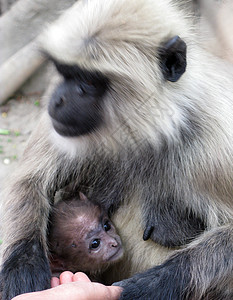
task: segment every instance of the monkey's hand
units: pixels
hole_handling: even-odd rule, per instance
[[[175,211],[175,208],[167,210],[165,208],[161,214],[157,210],[154,214],[150,212],[150,216],[147,220],[146,225],[143,236],[143,238],[145,241],[150,238],[155,242],[163,246],[168,247],[175,247],[187,244],[188,243],[203,232],[205,229],[205,225],[203,220],[199,217],[195,216],[190,212],[181,212]]]
[[[39,242],[31,241],[22,241],[16,245],[11,253],[11,254],[3,264],[2,268],[1,275],[2,300],[9,300],[18,295],[23,293],[43,290],[49,288],[50,288],[50,283],[51,277],[49,265],[48,261],[44,252]]]
[[[187,227],[179,227],[178,225],[176,229],[176,224],[173,224],[173,227],[168,227],[161,224],[158,226],[152,222],[148,222],[144,231],[143,238],[144,241],[150,239],[159,244],[163,246],[171,248],[173,247],[180,246],[186,244],[187,241],[188,243],[188,237],[190,233],[186,231]]]
[[[113,285],[122,287],[123,291],[121,295],[120,300],[126,300],[130,299],[139,300],[145,299],[152,300],[152,299],[161,300],[167,299],[178,300],[186,299],[185,291],[187,291],[191,280],[189,263],[188,256],[185,257],[177,255],[163,264],[136,275],[131,278],[115,283]]]

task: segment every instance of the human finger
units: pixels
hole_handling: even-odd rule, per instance
[[[87,275],[86,274],[81,272],[78,272],[74,274],[72,278],[73,283],[74,282],[78,281],[91,282]]]
[[[72,282],[73,273],[69,271],[66,271],[60,274],[60,284],[63,284]]]
[[[51,286],[52,288],[57,286],[61,283],[60,282],[59,278],[56,277],[52,277],[51,280]]]
[[[93,288],[92,292],[92,296],[86,299],[94,299],[91,297],[95,296],[95,300],[103,300],[101,299],[110,300],[117,300],[119,299],[122,292],[122,288],[117,286],[105,286],[101,284],[97,283],[93,283],[94,290]]]

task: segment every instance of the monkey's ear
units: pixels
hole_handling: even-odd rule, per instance
[[[175,36],[165,43],[159,48],[160,62],[161,69],[165,79],[169,81],[174,82],[178,81],[181,76],[182,76],[186,69],[186,44],[179,36]]]
[[[79,194],[80,200],[84,201],[88,201],[88,198],[81,192],[79,192]]]

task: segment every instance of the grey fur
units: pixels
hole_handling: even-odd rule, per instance
[[[162,262],[182,244],[184,248],[176,253],[179,271],[188,270],[190,279],[182,295],[186,292],[193,299],[201,299],[209,293],[210,297],[217,296],[221,299],[228,299],[232,295],[233,251],[232,235],[233,197],[233,174],[232,169],[233,147],[233,104],[233,69],[203,50],[197,44],[191,20],[170,1],[132,0],[79,1],[48,30],[43,41],[44,50],[55,59],[64,63],[77,65],[82,68],[103,72],[111,80],[110,89],[104,97],[104,126],[85,136],[71,138],[61,137],[54,130],[46,111],[30,140],[23,159],[6,191],[3,220],[4,236],[4,252],[3,261],[7,261],[17,242],[22,239],[39,238],[45,250],[47,221],[54,192],[73,180],[74,187],[81,190],[112,213],[113,220],[123,241],[123,247],[128,254],[119,266],[121,272],[116,277],[113,269],[111,281],[121,280]],[[187,70],[178,82],[172,83],[165,81],[159,66],[158,48],[168,39],[178,34],[187,44]],[[150,239],[146,242],[141,239],[148,225],[155,227]],[[62,79],[58,76],[45,97],[49,99],[57,85]],[[154,289],[153,300],[159,291]],[[140,299],[146,299],[143,293]]]

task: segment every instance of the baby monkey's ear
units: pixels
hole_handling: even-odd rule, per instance
[[[88,201],[88,198],[81,192],[79,192],[79,194],[80,200],[84,201]]]

